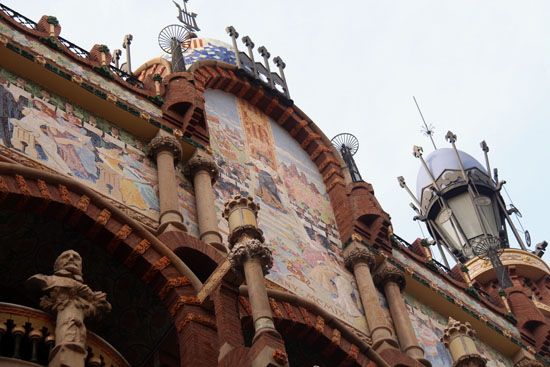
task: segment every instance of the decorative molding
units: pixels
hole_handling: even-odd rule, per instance
[[[193,180],[194,176],[200,171],[204,171],[209,174],[213,183],[218,179],[219,171],[217,165],[214,159],[211,155],[204,151],[197,149],[193,155],[189,160],[186,165],[184,171],[185,175],[190,179]]]
[[[148,146],[150,151],[150,155],[154,158],[162,151],[168,151],[172,153],[174,157],[174,166],[181,160],[182,152],[181,145],[177,138],[169,135],[158,135],[150,141]]]
[[[368,265],[371,270],[375,266],[376,260],[374,255],[372,251],[366,248],[355,247],[350,251],[344,254],[344,258],[345,266],[353,273],[354,266],[359,263],[364,263]]]
[[[375,273],[373,279],[375,283],[382,289],[388,282],[392,282],[398,285],[401,290],[403,290],[406,284],[405,277],[404,273],[395,266],[390,263],[386,261],[381,265],[379,267]]]
[[[264,275],[268,274],[273,265],[273,258],[271,250],[263,243],[256,239],[249,239],[236,243],[230,251],[228,259],[234,269],[241,270],[243,265],[246,260],[255,258],[259,259],[261,264]]]

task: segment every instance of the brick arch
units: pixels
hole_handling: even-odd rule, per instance
[[[332,359],[333,365],[346,366],[367,366],[372,367],[376,365],[367,354],[369,353],[371,341],[368,337],[350,336],[350,329],[345,330],[332,320],[326,318],[307,305],[299,305],[270,297],[269,301],[277,329],[283,335],[294,335],[311,347],[317,349],[328,359]],[[239,308],[241,319],[252,327],[252,316],[250,303],[247,297],[241,296],[239,300]]]
[[[95,192],[73,179],[17,164],[0,163],[0,208],[31,212],[35,214],[65,221],[93,242],[105,248],[106,252],[127,268],[153,289],[169,310],[173,308],[181,292],[193,293],[202,285],[191,271],[181,271],[188,267],[176,257],[180,264],[174,264],[167,254],[159,251],[159,246],[164,246],[156,237],[151,234],[140,224],[106,201]]]

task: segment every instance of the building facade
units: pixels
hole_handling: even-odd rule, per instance
[[[229,43],[190,35],[181,45],[183,64],[173,56],[153,58],[133,71],[127,59],[126,72],[118,68],[120,53],[99,44],[87,51],[64,39],[57,18],[44,15],[37,23],[0,4],[0,366],[303,366],[542,366],[550,364],[550,269],[537,253],[501,245],[498,256],[512,283],[503,286],[491,261],[463,250],[467,257],[456,256],[458,265],[443,265],[431,254],[436,242],[419,239],[409,244],[394,233],[389,216],[379,205],[371,185],[353,175],[339,151],[307,115],[292,101],[284,75],[284,62],[260,48],[254,61],[254,43],[229,26]],[[431,196],[426,201],[426,224],[447,204],[433,204]],[[449,164],[433,177],[436,184],[461,168]],[[435,230],[430,230],[438,244],[453,242]],[[452,196],[456,192],[448,182],[439,193]],[[440,159],[428,161],[432,174]],[[248,52],[238,51],[241,40]],[[418,201],[424,202],[422,184]]]

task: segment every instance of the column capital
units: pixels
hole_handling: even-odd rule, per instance
[[[250,259],[257,259],[260,261],[264,275],[268,274],[273,265],[273,259],[271,250],[263,243],[256,239],[247,239],[236,243],[229,253],[228,259],[234,269],[238,270],[242,269],[243,263]]]
[[[181,145],[179,141],[176,137],[170,135],[160,134],[153,138],[148,145],[150,151],[150,155],[154,157],[161,151],[167,151],[171,152],[174,156],[174,166],[180,161],[182,154],[182,150]]]
[[[354,266],[359,263],[363,263],[367,264],[370,269],[374,268],[376,262],[375,255],[370,250],[365,247],[361,245],[362,246],[355,246],[351,248],[347,251],[344,251],[344,261],[347,268],[353,273]]]
[[[386,261],[377,269],[374,275],[374,281],[380,288],[384,287],[387,283],[391,282],[397,284],[402,291],[406,284],[405,277],[403,272],[393,265]]]
[[[453,366],[456,367],[482,367],[486,365],[487,360],[478,351],[474,339],[476,332],[472,328],[470,323],[468,322],[463,323],[454,319],[449,317],[448,323],[441,340],[450,352],[454,362]]]
[[[219,171],[216,163],[212,155],[205,151],[197,149],[189,160],[184,170],[185,175],[192,180],[196,173],[200,171],[206,171],[210,176],[213,184],[219,176]]]

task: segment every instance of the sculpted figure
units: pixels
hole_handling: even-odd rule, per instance
[[[79,254],[71,249],[62,253],[54,263],[54,275],[47,275],[37,274],[28,279],[29,286],[45,293],[40,302],[41,307],[47,311],[57,315],[55,335],[55,346],[50,356],[50,366],[54,367],[69,366],[83,366],[86,355],[86,328],[84,322],[85,317],[98,317],[101,313],[110,311],[111,305],[106,301],[106,293],[92,290],[83,283],[82,272],[82,260]]]

